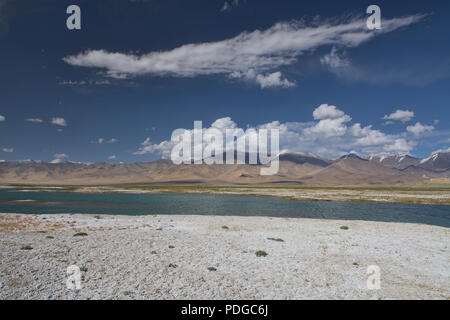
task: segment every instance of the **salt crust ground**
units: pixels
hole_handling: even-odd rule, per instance
[[[411,224],[255,217],[183,216],[149,216],[33,215],[0,214],[0,298],[5,299],[450,299],[449,228]],[[77,264],[82,270],[82,289],[74,291],[66,288],[67,266]],[[366,289],[367,269],[368,265],[378,265],[381,269],[381,290],[373,291]],[[258,249],[269,254],[265,257],[256,257]],[[79,231],[87,232],[87,236],[73,237]],[[283,239],[282,243],[267,238]],[[31,250],[20,249],[29,245]],[[349,226],[347,231],[340,226]]]

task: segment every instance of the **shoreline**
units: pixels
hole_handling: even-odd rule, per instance
[[[448,228],[417,224],[285,218],[163,215],[145,216],[119,216],[76,214],[34,215],[0,214],[0,256],[0,294],[3,299],[404,299],[450,299],[450,272],[448,266],[450,232]],[[70,290],[65,286],[66,268],[74,264],[83,269],[83,288],[77,291]],[[373,291],[366,288],[368,265],[378,265],[381,269],[381,290]],[[257,251],[265,251],[268,256],[256,256]],[[73,236],[84,231],[86,236]],[[23,251],[29,245],[32,249]]]
[[[129,185],[119,186],[115,185],[109,186],[64,186],[22,185],[23,188],[42,188],[51,190],[28,190],[31,192],[62,192],[83,193],[87,194],[91,193],[128,194],[166,194],[175,193],[198,194],[218,194],[252,196],[265,196],[281,198],[286,200],[303,201],[320,201],[353,202],[392,203],[411,204],[436,205],[446,205],[450,206],[450,186],[446,185],[442,186],[435,186],[421,185],[415,186],[409,185],[399,186],[395,185],[367,186],[252,186],[248,185],[242,186],[186,185]],[[14,187],[12,184],[7,187]]]
[[[252,187],[247,186],[217,187],[203,187],[199,188],[191,187],[150,187],[150,191],[144,188],[134,187],[128,189],[102,186],[103,187],[84,187],[67,192],[84,193],[109,193],[148,194],[180,193],[193,194],[217,194],[232,195],[255,196],[264,196],[280,198],[287,200],[300,201],[360,202],[389,203],[415,204],[432,205],[450,205],[450,189],[446,192],[424,192],[418,193],[414,191],[390,193],[386,191],[381,192],[364,190],[363,188],[352,189],[343,187],[338,189],[316,188]]]

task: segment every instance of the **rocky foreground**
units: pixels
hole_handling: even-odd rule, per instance
[[[423,225],[353,221],[341,221],[255,217],[185,216],[147,216],[143,217],[76,215],[31,215],[0,214],[0,298],[5,299],[450,299],[450,234],[447,228]],[[367,268],[376,264],[381,270],[381,290],[367,289]],[[75,264],[81,273],[81,290],[67,288],[67,268]]]

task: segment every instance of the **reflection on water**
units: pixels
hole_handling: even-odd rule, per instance
[[[261,216],[324,219],[355,220],[419,223],[450,227],[450,206],[406,204],[355,202],[295,201],[271,197],[261,197],[232,195],[188,194],[80,194],[68,192],[41,192],[42,190],[53,191],[48,188],[36,189],[32,192],[25,192],[9,188],[0,191],[0,213],[9,213],[41,214],[64,213],[110,214],[131,215],[170,214],[184,215]]]

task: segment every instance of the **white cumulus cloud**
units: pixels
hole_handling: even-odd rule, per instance
[[[218,119],[217,120],[213,122],[211,126],[212,128],[223,129],[233,129],[237,127],[237,124],[230,118],[232,117],[226,117]]]
[[[419,136],[427,132],[431,132],[434,130],[434,126],[430,125],[423,125],[419,122],[418,121],[415,125],[409,126],[407,127],[407,131],[415,135],[415,136]]]
[[[56,125],[66,127],[67,125],[66,120],[64,118],[58,117],[53,117],[51,123]]]
[[[148,136],[141,144],[141,145],[137,151],[132,154],[139,155],[149,154],[156,153],[160,154],[164,157],[169,157],[172,149],[175,144],[171,141],[163,141],[159,144],[155,144],[151,143],[150,139]]]
[[[327,104],[323,104],[314,110],[313,115],[314,119],[316,120],[335,119],[343,117],[346,114],[341,110],[337,109],[336,106],[331,106]]]
[[[285,88],[294,87],[295,83],[290,81],[284,77],[282,80],[282,73],[279,71],[267,74],[257,74],[254,70],[250,70],[245,73],[239,72],[233,72],[230,76],[230,78],[239,78],[244,79],[248,81],[257,83],[261,88],[261,89],[279,87]]]
[[[411,152],[416,144],[416,136],[408,140],[403,133],[395,134],[388,134],[369,125],[364,126],[359,123],[352,123],[352,118],[343,111],[334,106],[323,104],[316,108],[313,113],[314,121],[300,122],[285,122],[273,121],[251,127],[247,125],[247,130],[270,129],[278,129],[280,136],[280,149],[285,151],[311,153],[326,157],[335,158],[351,151],[366,155],[385,153],[394,154],[402,154]],[[159,154],[169,159],[172,148],[176,144],[169,140],[154,144],[148,137],[140,146],[134,155]],[[211,125],[203,128],[204,132],[211,128],[218,129],[223,132],[227,129],[231,129],[239,135],[246,135],[249,131],[240,127],[229,117],[224,117],[214,121]],[[192,133],[192,128],[187,130]]]
[[[413,111],[405,110],[396,110],[395,112],[389,115],[386,115],[382,118],[385,120],[389,120],[400,121],[404,123],[408,122],[413,119],[415,115]]]
[[[63,153],[59,154],[54,154],[54,158],[50,163],[55,164],[62,163],[65,159],[69,158],[67,157],[69,156]]]

